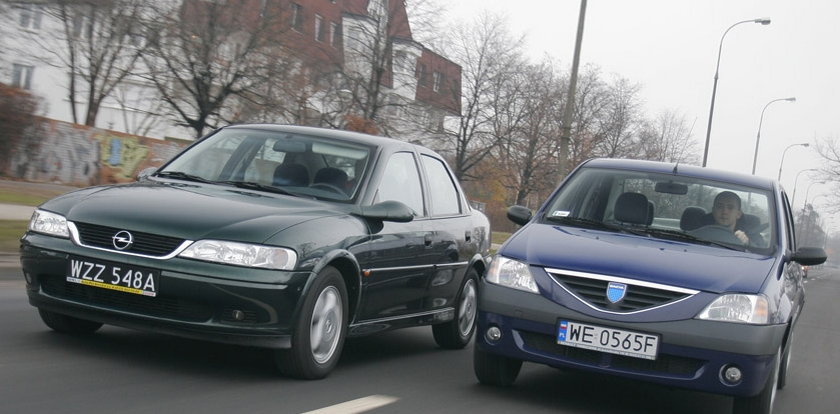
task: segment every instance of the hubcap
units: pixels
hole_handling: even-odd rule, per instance
[[[459,306],[458,321],[459,331],[462,337],[466,337],[472,330],[476,316],[477,297],[476,290],[475,281],[471,278],[465,285],[462,293],[461,302]]]
[[[333,286],[329,286],[321,292],[316,301],[313,311],[310,329],[310,344],[313,357],[317,363],[321,364],[325,363],[331,359],[337,348],[338,341],[340,337],[339,333],[342,328],[342,305],[340,296],[338,290]]]

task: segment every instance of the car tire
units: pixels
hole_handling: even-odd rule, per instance
[[[773,358],[773,367],[768,377],[765,385],[758,395],[747,397],[735,397],[733,407],[733,414],[771,414],[779,382],[779,374],[782,356],[781,346]]]
[[[462,349],[469,343],[476,329],[476,323],[478,279],[478,274],[474,268],[471,268],[467,271],[460,289],[456,306],[454,319],[445,323],[433,325],[432,328],[435,341],[441,348],[448,349]]]
[[[475,376],[481,384],[488,385],[506,387],[511,386],[516,379],[520,371],[522,364],[521,360],[514,359],[499,355],[486,352],[480,349],[478,345],[475,345],[473,355]]]
[[[38,308],[39,314],[43,322],[50,328],[60,333],[75,334],[92,334],[104,325],[100,323],[81,319],[62,314],[57,313]]]
[[[334,369],[340,357],[346,336],[348,316],[348,297],[345,283],[339,271],[335,267],[327,266],[317,276],[309,292],[304,299],[299,317],[294,326],[290,349],[276,350],[275,355],[275,363],[280,372],[289,377],[311,380],[324,378]]]

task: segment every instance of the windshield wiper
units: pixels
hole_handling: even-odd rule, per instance
[[[570,225],[578,227],[583,227],[613,231],[621,231],[625,230],[624,228],[599,221],[591,219],[567,216],[547,216],[546,220]]]
[[[652,228],[648,228],[647,232],[651,235],[671,237],[677,239],[719,247],[737,251],[743,251],[743,250],[727,244],[709,240],[700,238],[684,232],[675,230]]]
[[[199,182],[206,183],[212,183],[213,181],[208,180],[204,178],[194,175],[179,171],[162,171],[164,172],[159,172],[153,175],[158,177],[178,179],[182,180]]]
[[[267,185],[262,184],[255,182],[251,182],[231,180],[225,181],[218,181],[217,183],[232,185],[236,187],[246,189],[263,191],[281,194],[286,195],[290,195],[295,196],[295,194],[278,187]]]

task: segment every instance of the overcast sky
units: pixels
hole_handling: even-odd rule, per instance
[[[796,97],[796,102],[779,101],[769,105],[764,113],[755,175],[777,178],[783,150],[792,144],[809,142],[811,147],[792,147],[786,152],[781,180],[790,195],[794,192],[794,179],[799,171],[823,165],[814,148],[815,141],[829,138],[840,139],[840,8],[838,0],[589,0],[587,6],[580,65],[592,63],[600,66],[604,74],[615,73],[642,85],[641,95],[649,115],[665,109],[678,109],[694,126],[693,135],[697,141],[702,160],[715,70],[721,37],[729,26],[740,21],[766,17],[772,20],[770,25],[745,23],[732,28],[723,40],[723,44],[707,166],[750,173],[762,109],[773,99]],[[488,10],[509,16],[510,29],[516,34],[526,34],[529,53],[536,62],[547,54],[570,68],[581,0],[457,0],[445,2],[451,20],[470,20],[478,10]],[[802,208],[810,181],[806,172],[801,174],[796,187],[795,208]],[[814,184],[807,196],[818,207],[830,199],[819,195],[833,189],[830,185]],[[840,223],[835,216],[832,223]]]

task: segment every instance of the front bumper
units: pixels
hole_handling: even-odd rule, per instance
[[[289,348],[293,323],[301,293],[310,272],[282,272],[242,268],[177,258],[162,260],[134,257],[78,247],[69,241],[29,233],[22,241],[21,254],[21,266],[27,281],[26,286],[30,304],[38,308],[87,320],[128,328],[215,342],[272,348]],[[70,255],[101,261],[118,262],[160,270],[160,288],[156,298],[66,282],[67,264]]]
[[[712,393],[739,396],[755,395],[762,389],[773,367],[773,358],[782,343],[787,325],[758,326],[687,319],[666,322],[632,323],[601,319],[571,310],[542,296],[503,287],[482,281],[479,295],[476,345],[483,351],[506,356],[511,358],[559,367],[575,368]],[[660,335],[659,352],[655,361],[559,345],[556,340],[558,322],[562,319],[601,326]],[[742,379],[738,384],[728,384],[721,380],[723,368],[734,365],[741,369]],[[503,333],[498,341],[489,341],[484,333],[492,326],[498,327]]]

